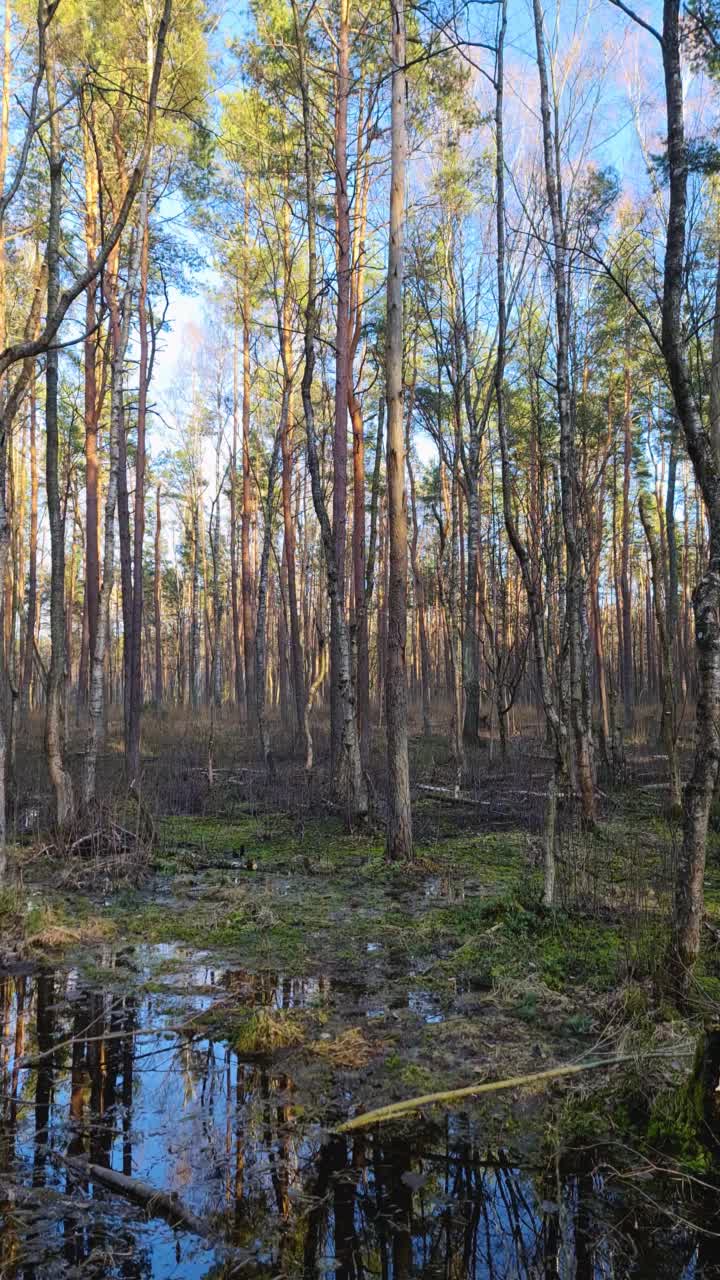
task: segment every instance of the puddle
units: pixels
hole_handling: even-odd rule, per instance
[[[5,1280],[216,1280],[228,1276],[364,1279],[536,1280],[554,1275],[564,1280],[707,1279],[720,1275],[719,1241],[683,1226],[689,1207],[677,1207],[676,1218],[646,1188],[635,1203],[588,1169],[538,1172],[510,1167],[501,1156],[488,1157],[483,1131],[460,1114],[410,1124],[401,1140],[389,1130],[347,1139],[331,1138],[305,1116],[317,1114],[323,1100],[302,1095],[293,1079],[267,1062],[241,1059],[227,1043],[207,1038],[190,1041],[173,1029],[198,1000],[302,1010],[328,998],[328,979],[254,974],[216,964],[211,957],[177,948],[138,948],[133,952],[102,952],[102,964],[117,971],[117,981],[86,980],[78,968],[0,979],[0,1275]],[[209,1241],[170,1226],[95,1181],[77,1178],[66,1162],[82,1157],[178,1196],[184,1207],[208,1226]],[[408,1006],[428,1021],[440,1014],[431,992],[413,991]],[[128,991],[128,960],[138,989]]]
[[[408,993],[408,1008],[428,1023],[437,1023],[443,1021],[444,1015],[439,1000],[431,992],[422,990],[415,990]]]

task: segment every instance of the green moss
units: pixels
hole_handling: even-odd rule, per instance
[[[400,1077],[403,1085],[417,1095],[434,1091],[436,1084],[436,1078],[432,1071],[425,1067],[415,1064],[404,1065],[400,1073]]]
[[[706,1131],[704,1077],[704,1038],[700,1038],[691,1076],[683,1086],[663,1090],[654,1101],[648,1125],[647,1136],[652,1143],[673,1155],[689,1172],[706,1172],[712,1165],[712,1153],[704,1138]]]

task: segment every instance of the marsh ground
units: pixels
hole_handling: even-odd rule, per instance
[[[710,1236],[693,1228],[717,1225],[699,1183],[712,1178],[712,1153],[681,1125],[672,1101],[689,1070],[698,1027],[716,1012],[720,987],[720,867],[712,835],[706,941],[691,1017],[680,1015],[662,984],[669,886],[678,833],[676,819],[664,813],[655,756],[638,748],[623,785],[605,793],[598,829],[584,832],[566,813],[561,834],[561,900],[553,913],[539,907],[542,751],[507,769],[487,762],[465,804],[422,789],[416,796],[417,860],[409,867],[384,863],[381,808],[366,829],[348,835],[338,815],[300,803],[292,777],[263,797],[250,769],[194,783],[201,797],[194,813],[165,812],[146,862],[128,865],[118,883],[100,859],[63,859],[41,839],[16,849],[4,898],[1,1276],[172,1276],[361,1274],[438,1275],[461,1253],[460,1275],[537,1275],[569,1255],[591,1275],[633,1275],[639,1236],[668,1276],[679,1276],[700,1248],[703,1275],[715,1275]],[[429,1112],[349,1141],[328,1136],[349,1115],[416,1094],[621,1055],[625,1062],[548,1086],[503,1091],[454,1111]],[[70,1167],[79,1156],[174,1192],[208,1223],[208,1240],[177,1232]],[[427,787],[445,786],[442,763],[426,772]]]

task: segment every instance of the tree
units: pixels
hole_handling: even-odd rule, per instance
[[[405,116],[406,82],[405,78],[406,44],[404,0],[391,0],[392,77],[390,236],[387,277],[387,339],[386,362],[387,412],[387,463],[389,555],[388,667],[386,685],[389,811],[386,848],[389,859],[410,859],[412,855],[412,822],[408,754],[406,659],[408,546],[407,541],[407,506],[405,486],[405,448],[403,410],[403,243],[407,138]]]

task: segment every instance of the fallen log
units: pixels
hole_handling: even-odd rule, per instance
[[[454,1104],[459,1101],[508,1089],[529,1086],[631,1061],[637,1061],[637,1055],[627,1054],[589,1062],[569,1064],[530,1074],[507,1078],[497,1081],[484,1082],[451,1090],[426,1094],[359,1114],[335,1128],[334,1132],[344,1134],[363,1129],[405,1116],[429,1106]],[[667,1055],[667,1050],[647,1055],[654,1057]],[[675,1057],[681,1051],[675,1049]]]
[[[180,1199],[176,1192],[167,1193],[144,1181],[91,1162],[81,1157],[65,1157],[56,1153],[56,1158],[79,1178],[88,1179],[140,1204],[150,1216],[162,1217],[174,1228],[181,1227],[202,1238],[207,1238],[209,1234],[208,1223],[196,1216]]]
[[[473,797],[456,792],[454,788],[448,787],[434,786],[427,784],[418,784],[417,790],[435,796],[441,800],[479,807],[491,807],[491,801],[478,800]]]

